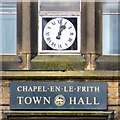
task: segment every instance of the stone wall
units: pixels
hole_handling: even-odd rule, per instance
[[[120,111],[119,113],[120,109],[120,84],[119,79],[115,80],[116,79],[103,79],[105,80],[101,79],[96,79],[96,77],[94,76],[90,76],[90,78],[88,77],[87,79],[82,76],[83,78],[78,77],[77,79],[75,78],[76,79],[72,78],[72,80],[69,75],[69,79],[71,79],[71,81],[77,81],[75,80],[82,82],[88,82],[86,81],[95,82],[93,81],[102,82],[107,82],[108,86],[108,110],[114,111],[115,114],[114,115],[116,119],[114,120],[120,120]],[[4,111],[10,111],[10,88],[9,83],[13,81],[22,82],[35,81],[46,81],[40,77],[40,79],[39,76],[36,80],[36,78],[32,78],[32,77],[28,79],[25,78],[28,78],[23,76],[23,78],[19,80],[18,78],[18,80],[12,79],[8,80],[6,79],[1,81],[0,84],[0,119],[2,119],[2,111],[4,114]],[[61,78],[61,80],[59,79],[57,82],[58,82],[59,80],[65,81],[64,80],[64,78]],[[48,81],[51,81],[50,77],[48,77],[48,80],[46,79]],[[101,76],[97,77],[97,78],[101,78],[99,77]],[[54,78],[55,79],[58,77]],[[37,79],[39,78],[39,80]],[[65,80],[66,82],[66,79]]]

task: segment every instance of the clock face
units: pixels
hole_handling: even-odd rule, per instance
[[[70,20],[66,19],[67,18],[57,17],[59,18],[54,18],[49,21],[48,22],[45,26],[43,32],[43,37],[46,44],[51,48],[55,50],[63,50],[67,49],[71,46],[72,46],[76,39],[76,30],[73,24]]]

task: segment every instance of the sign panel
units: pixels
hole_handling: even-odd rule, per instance
[[[29,110],[33,109],[35,110],[39,109],[44,110],[46,109],[51,110],[62,110],[60,109],[69,110],[106,110],[107,108],[107,85],[106,83],[88,82],[11,82],[10,85],[10,107],[12,110],[17,109],[29,109]]]

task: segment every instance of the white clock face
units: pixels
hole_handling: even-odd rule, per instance
[[[43,32],[43,37],[47,45],[51,48],[57,50],[64,50],[70,47],[74,42],[76,38],[76,31],[74,26],[68,19],[62,18],[55,18],[51,20],[46,24],[46,25]]]

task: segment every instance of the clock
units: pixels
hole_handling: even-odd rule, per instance
[[[39,27],[38,46],[38,50],[39,54],[67,54],[80,53],[80,21],[80,17],[78,16],[39,16]]]
[[[75,27],[72,22],[68,19],[61,17],[56,17],[58,18],[54,18],[49,21],[45,26],[43,32],[43,38],[46,44],[51,48],[55,50],[65,50],[72,46],[76,39],[76,31]]]

